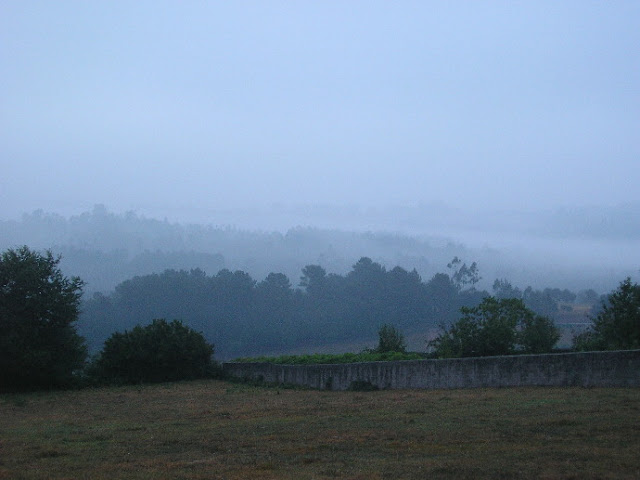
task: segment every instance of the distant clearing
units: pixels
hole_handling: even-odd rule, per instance
[[[348,478],[352,479],[527,478],[565,479],[640,478],[640,389],[521,388],[421,391],[335,392],[265,388],[215,381],[202,381],[138,387],[89,389],[80,391],[0,395],[0,478],[13,479],[116,479],[212,479],[315,479]]]

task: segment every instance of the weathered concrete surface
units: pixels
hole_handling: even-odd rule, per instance
[[[640,350],[574,353],[431,360],[420,360],[342,364],[302,365],[280,365],[265,363],[223,363],[223,369],[226,375],[233,377],[279,384],[293,384],[320,389],[347,390],[354,381],[368,382],[382,389],[431,389],[530,386],[632,387],[640,387]]]

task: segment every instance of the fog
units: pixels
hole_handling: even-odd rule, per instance
[[[2,2],[0,13],[0,220],[15,220],[38,209],[72,218],[102,203],[112,212],[189,224],[229,226],[242,230],[283,233],[298,226],[361,232],[388,232],[461,244],[475,252],[494,249],[527,263],[531,282],[582,277],[607,289],[615,276],[635,274],[640,266],[640,48],[640,4],[636,2],[397,2],[64,2]]]
[[[69,275],[79,275],[86,283],[86,292],[109,292],[119,283],[134,276],[161,272],[167,269],[201,269],[212,275],[224,268],[245,271],[259,281],[272,272],[285,273],[296,286],[305,265],[322,265],[329,273],[346,274],[361,257],[368,256],[389,270],[398,265],[410,271],[415,268],[425,281],[437,273],[448,272],[447,265],[456,255],[468,263],[477,262],[482,276],[479,287],[491,291],[494,279],[505,279],[522,288],[568,288],[575,291],[593,289],[602,293],[610,291],[626,276],[637,278],[640,257],[639,226],[632,219],[640,218],[640,206],[527,214],[480,214],[442,208],[334,209],[328,207],[292,210],[268,208],[251,210],[218,212],[216,218],[229,221],[217,225],[173,222],[139,215],[134,212],[114,213],[101,204],[91,210],[69,217],[39,210],[22,216],[20,220],[0,220],[0,250],[24,244],[37,249],[51,249],[62,256],[62,268]],[[514,218],[527,220],[520,224]]]

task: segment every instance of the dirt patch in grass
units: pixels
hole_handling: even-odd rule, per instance
[[[202,381],[139,387],[105,388],[79,391],[0,396],[0,478],[15,479],[65,478],[190,479],[319,479],[342,478],[356,479],[523,478],[567,479],[576,478],[640,478],[640,389],[523,388],[486,390],[333,392],[264,388],[214,381]]]

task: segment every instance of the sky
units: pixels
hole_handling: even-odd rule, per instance
[[[175,213],[228,211],[266,205],[398,206],[443,205],[470,210],[530,210],[589,205],[614,205],[640,202],[640,1],[553,1],[294,1],[63,1],[2,1],[0,14],[0,218],[14,218],[37,209],[72,214],[102,203],[114,211]]]

